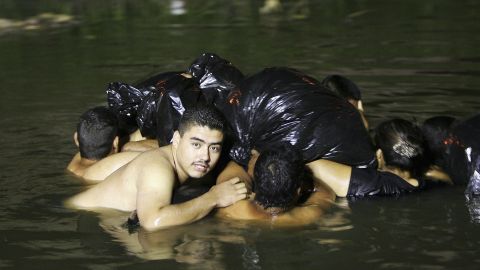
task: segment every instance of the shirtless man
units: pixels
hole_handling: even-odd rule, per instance
[[[244,183],[237,177],[216,185],[203,195],[180,204],[171,204],[173,192],[190,178],[202,178],[213,169],[220,157],[224,133],[224,123],[220,114],[212,108],[203,107],[185,111],[178,128],[174,134],[172,144],[142,153],[130,162],[113,173],[102,182],[88,190],[73,197],[66,203],[78,208],[111,208],[126,211],[136,210],[140,224],[144,228],[148,230],[155,230],[171,226],[191,223],[204,217],[214,208],[227,206],[246,197],[247,189]]]
[[[88,110],[80,116],[80,120],[77,126],[77,130],[74,134],[74,139],[79,151],[73,158],[66,169],[75,175],[81,177],[90,182],[96,182],[104,180],[110,174],[137,156],[140,152],[131,152],[119,153],[119,147],[118,124],[116,116],[110,110],[105,107],[99,106]]]
[[[335,195],[341,197],[386,196],[397,195],[414,191],[420,188],[420,183],[412,177],[411,171],[422,165],[413,161],[411,157],[396,156],[396,161],[387,164],[385,157],[391,158],[392,154],[386,146],[389,142],[384,142],[385,158],[382,149],[377,150],[379,168],[358,168],[323,159],[319,159],[305,164],[298,153],[292,147],[284,146],[275,146],[261,153],[253,149],[246,172],[240,165],[232,161],[218,177],[217,183],[221,182],[236,176],[253,186],[254,195],[251,200],[240,201],[231,206],[218,211],[218,216],[235,219],[260,220],[271,220],[278,224],[292,224],[299,225],[311,223],[318,219],[335,198]],[[303,175],[305,167],[311,174],[314,187],[312,192],[305,203],[299,203],[300,194],[305,190],[305,185],[301,186]],[[412,149],[417,146],[413,141],[404,144]],[[392,136],[396,146],[402,136]],[[394,124],[399,125],[399,120],[385,122],[385,124]],[[402,164],[411,170],[398,168],[398,163]],[[396,150],[403,154],[397,146]]]
[[[239,201],[232,205],[218,210],[217,216],[223,218],[250,220],[264,220],[279,225],[304,225],[316,221],[332,203],[335,198],[334,192],[320,182],[313,188],[308,186],[308,176],[305,171],[304,165],[300,154],[292,148],[286,145],[282,145],[260,154],[256,151],[252,150],[252,157],[249,162],[247,172],[236,163],[232,161],[217,179],[217,184],[236,176],[253,186],[253,196],[248,200]],[[309,196],[305,202],[305,196]],[[255,179],[253,184],[251,179]]]

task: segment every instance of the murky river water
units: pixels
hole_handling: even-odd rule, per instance
[[[83,184],[63,171],[75,151],[72,137],[78,116],[87,108],[105,103],[105,86],[110,81],[134,82],[156,72],[184,69],[202,52],[214,52],[228,59],[248,75],[268,66],[291,66],[320,79],[331,73],[340,73],[352,79],[362,88],[365,107],[371,126],[391,117],[422,120],[441,113],[463,118],[480,110],[480,22],[478,18],[480,3],[473,1],[423,0],[384,1],[374,0],[313,0],[283,1],[275,7],[275,1],[223,1],[217,0],[193,1],[132,0],[112,1],[25,1],[3,0],[0,4],[0,170],[0,268],[29,269],[312,269],[477,269],[480,262],[480,225],[473,221],[463,195],[463,187],[440,189],[404,197],[347,202],[342,200],[317,224],[303,228],[279,229],[246,222],[230,222],[209,218],[194,224],[149,234],[142,231],[130,233],[118,224],[126,214],[113,212],[103,216],[66,209],[61,202],[84,188]]]

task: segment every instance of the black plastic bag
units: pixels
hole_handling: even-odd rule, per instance
[[[361,100],[361,92],[358,86],[354,82],[343,76],[334,74],[335,75],[330,75],[324,78],[322,82],[321,81],[322,85],[326,87],[336,93],[340,96],[346,99]]]
[[[143,136],[149,138],[157,138],[157,120],[158,102],[162,94],[169,91],[168,88],[177,88],[176,84],[184,78],[179,70],[178,72],[166,72],[154,75],[138,83],[134,86],[124,83],[116,82],[110,83],[107,89],[107,101],[109,106],[118,116],[123,125],[128,127],[130,133],[134,131],[138,128]]]
[[[199,88],[195,84],[193,79],[185,77],[181,75],[178,75],[164,82],[161,87],[161,94],[158,101],[156,114],[157,138],[160,146],[166,145],[170,143],[174,132],[177,128],[184,111],[189,108],[199,105],[206,104],[205,98]]]
[[[126,131],[130,133],[134,132],[138,127],[136,122],[137,112],[138,108],[143,100],[146,94],[148,94],[149,90],[143,91],[142,90],[125,83],[117,82],[113,82],[108,84],[106,92],[107,96],[107,103],[109,108],[117,115],[119,122],[119,128]]]
[[[232,108],[225,115],[231,124],[236,138],[236,142],[230,153],[233,160],[245,165],[248,161],[251,149],[262,150],[280,143],[289,143],[303,154],[303,159],[308,162],[321,158],[327,159],[354,166],[375,166],[374,150],[368,133],[364,126],[357,110],[345,100],[324,87],[316,80],[293,69],[285,68],[268,68],[246,79],[241,85],[241,92],[237,97],[228,99],[227,104]]]
[[[218,107],[223,105],[232,91],[238,88],[244,78],[243,73],[229,62],[229,61],[222,58],[215,54],[209,53],[204,53],[191,64],[188,70],[193,77],[196,83],[205,96],[206,100],[209,104],[213,104]]]
[[[161,95],[168,91],[167,89],[176,83],[180,78],[184,78],[179,70],[178,72],[166,72],[155,75],[135,85],[139,88],[145,89],[145,94],[142,101],[138,107],[136,121],[142,135],[143,136],[149,138],[157,138],[157,112]]]

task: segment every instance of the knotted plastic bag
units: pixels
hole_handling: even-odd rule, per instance
[[[117,82],[113,82],[108,84],[106,92],[107,96],[107,102],[108,106],[117,116],[119,120],[119,127],[129,133],[131,133],[138,128],[136,121],[137,113],[138,108],[143,100],[146,94],[148,94],[149,90],[143,91],[131,85],[125,83]]]
[[[206,100],[209,104],[213,104],[218,107],[223,105],[232,91],[238,88],[244,77],[243,73],[229,62],[229,61],[222,58],[215,54],[209,53],[204,53],[191,64],[188,70],[193,77],[196,83],[205,96]]]
[[[226,115],[232,125],[236,138],[236,142],[230,153],[231,157],[236,161],[245,165],[248,161],[252,149],[262,150],[280,143],[289,143],[303,154],[303,159],[308,162],[321,158],[327,159],[354,166],[362,166],[373,165],[374,155],[373,147],[368,132],[364,127],[360,116],[357,110],[345,100],[323,86],[316,80],[296,70],[287,68],[268,68],[244,80],[240,88],[240,94],[234,100],[227,99],[228,106],[232,107],[232,112]]]

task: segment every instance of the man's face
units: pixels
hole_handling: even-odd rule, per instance
[[[186,131],[182,137],[177,131],[174,136],[174,147],[176,147],[177,169],[184,173],[189,177],[196,178],[200,178],[204,176],[214,168],[220,157],[223,138],[223,134],[220,130],[215,130],[202,126],[194,125]]]

